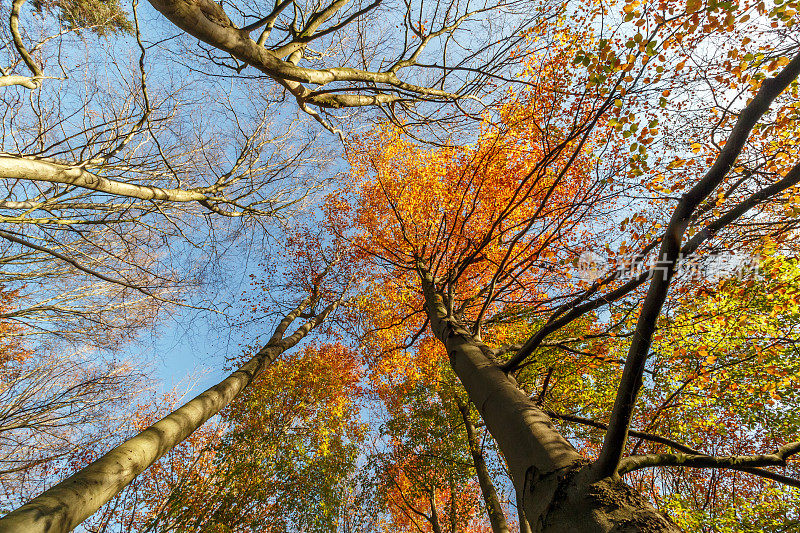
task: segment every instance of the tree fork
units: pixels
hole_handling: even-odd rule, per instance
[[[483,419],[507,461],[516,490],[521,493],[525,511],[532,529],[540,533],[657,532],[678,532],[677,526],[648,503],[646,499],[616,477],[593,481],[590,461],[582,457],[553,426],[548,416],[521,391],[513,378],[505,374],[493,361],[490,348],[480,343],[448,313],[442,297],[435,289],[432,276],[420,267],[426,311],[434,334],[445,345],[451,365]]]
[[[753,129],[763,115],[767,113],[772,103],[800,74],[800,54],[796,54],[790,62],[775,76],[764,81],[750,103],[740,112],[737,120],[718,156],[704,176],[682,196],[673,212],[664,234],[657,259],[659,265],[664,268],[662,276],[654,275],[641,306],[608,425],[599,455],[594,467],[597,479],[615,475],[619,464],[622,459],[629,428],[643,380],[643,374],[658,319],[661,315],[682,249],[683,238],[693,215],[703,201],[711,195],[722,182],[739,157]],[[786,177],[772,186],[787,185],[800,177],[796,167]],[[735,208],[730,214],[738,213]]]

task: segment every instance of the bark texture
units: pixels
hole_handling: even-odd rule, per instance
[[[452,366],[508,462],[511,475],[523,501],[523,506],[533,531],[545,533],[654,532],[674,532],[680,530],[667,517],[652,507],[643,497],[617,478],[609,478],[593,481],[590,462],[581,456],[554,428],[548,416],[521,391],[513,379],[499,368],[490,349],[478,341],[453,318],[449,316],[441,296],[436,292],[431,277],[422,271],[422,279],[426,309],[434,334],[444,343]]]
[[[298,328],[294,333],[284,338],[285,331],[311,302],[309,298],[281,321],[268,343],[251,359],[221,382],[202,393],[140,433],[119,445],[86,467],[4,517],[0,521],[0,533],[50,533],[71,531],[112,498],[138,475],[230,403],[258,374],[265,366],[275,360],[281,353],[297,344],[306,334],[323,320],[337,305],[332,303],[321,313]]]
[[[531,527],[524,510],[523,503],[524,502],[523,495],[522,491],[516,490],[516,496],[517,510],[519,529],[520,533],[532,533]]]
[[[474,466],[486,507],[493,533],[510,533],[503,509],[482,453],[475,427],[470,417],[469,406],[456,396],[456,401],[464,422]]]
[[[90,172],[81,167],[64,165],[48,161],[5,155],[0,155],[0,179],[20,179],[65,184],[118,196],[147,200],[160,200],[174,202],[186,202],[210,200],[210,195],[194,190],[168,189],[153,186],[141,185],[112,180]]]
[[[118,446],[85,468],[6,516],[0,520],[0,533],[27,533],[64,532],[71,531],[113,497],[137,476],[228,404],[248,384],[268,360],[272,360],[282,351],[274,347],[268,347],[220,383],[214,386],[132,438]]]

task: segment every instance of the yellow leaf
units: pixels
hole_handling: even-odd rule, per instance
[[[702,0],[687,0],[687,4],[686,9],[687,13],[692,13],[700,10],[703,6]]]

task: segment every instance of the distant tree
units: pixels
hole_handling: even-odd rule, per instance
[[[0,500],[3,507],[18,505],[42,490],[54,474],[66,467],[87,449],[99,443],[107,445],[109,432],[116,431],[129,417],[122,408],[147,385],[145,376],[130,364],[122,361],[93,361],[90,354],[56,350],[35,352],[27,347],[29,343],[22,326],[6,319],[0,321],[0,445]],[[0,288],[0,309],[14,308],[19,291],[5,291]]]

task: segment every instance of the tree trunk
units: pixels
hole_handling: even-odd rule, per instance
[[[421,272],[426,312],[435,335],[446,347],[450,363],[482,417],[507,461],[516,490],[522,494],[525,511],[533,531],[545,533],[649,532],[675,532],[680,530],[667,517],[653,508],[642,496],[618,479],[607,478],[592,482],[590,462],[581,456],[554,428],[549,418],[519,388],[512,377],[505,374],[495,363],[491,349],[479,342],[453,318],[448,315],[441,295],[436,293],[430,274]]]
[[[432,527],[433,533],[442,533],[441,526],[439,520],[438,511],[436,507],[435,494],[432,488],[429,493],[429,501],[431,509],[430,522]]]
[[[524,496],[520,491],[516,491],[517,515],[518,513],[519,533],[532,533],[531,527],[524,510]]]
[[[481,451],[475,428],[469,413],[469,405],[465,403],[456,395],[455,399],[464,421],[470,450],[489,518],[493,533],[510,533],[502,507]]]
[[[311,301],[310,297],[283,319],[270,340],[255,356],[221,382],[207,390],[135,436],[119,445],[86,467],[19,508],[0,519],[0,533],[50,533],[71,531],[129,484],[133,479],[192,433],[231,402],[260,372],[264,367],[276,359],[281,353],[297,344],[306,334],[323,320],[337,305],[332,303],[320,314],[307,322],[288,337],[283,338],[285,331]]]

